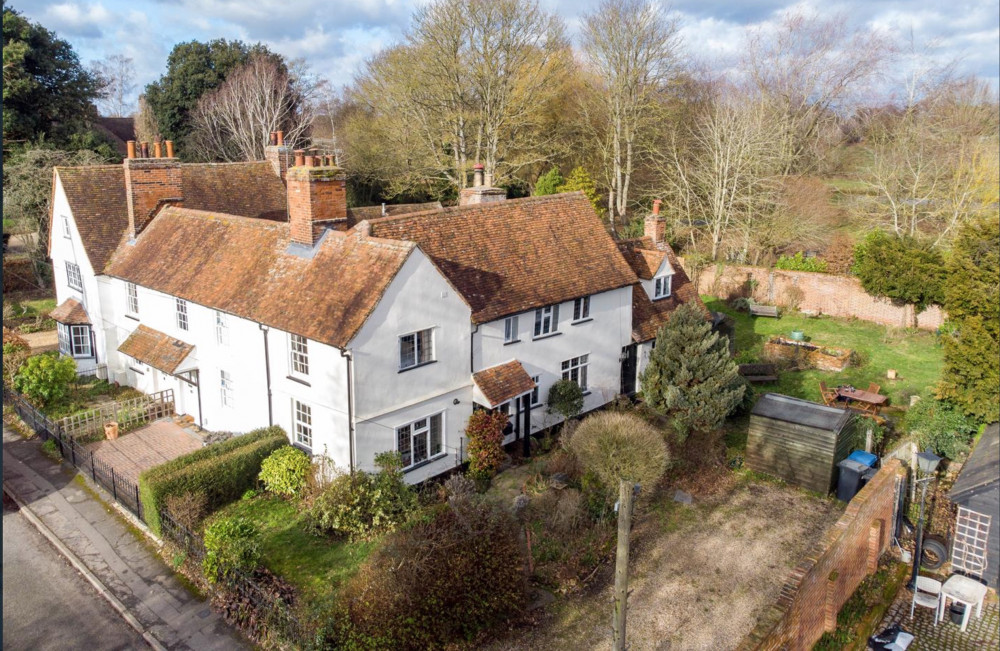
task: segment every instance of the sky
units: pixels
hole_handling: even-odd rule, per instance
[[[367,58],[402,38],[414,9],[430,0],[6,0],[7,4],[71,42],[84,64],[117,53],[133,58],[140,89],[164,73],[167,56],[175,44],[191,40],[232,39],[261,43],[289,58],[303,57],[316,73],[338,86],[348,84]],[[846,16],[857,25],[877,28],[941,61],[958,60],[956,73],[979,76],[997,89],[1000,78],[1000,0],[830,0],[820,3],[810,0],[677,0],[666,6],[679,17],[684,50],[691,59],[723,69],[738,57],[747,26],[766,26],[779,20],[785,11],[799,9]],[[562,16],[575,40],[582,14],[592,10],[601,0],[537,0],[545,8]]]

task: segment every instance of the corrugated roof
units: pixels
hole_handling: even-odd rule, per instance
[[[853,416],[849,411],[828,406],[805,400],[779,394],[767,393],[758,400],[751,413],[752,415],[759,416],[825,430],[838,432],[846,426]]]
[[[995,488],[1000,481],[1000,424],[994,423],[987,427],[963,466],[956,481],[949,494],[949,498],[954,502],[960,503],[965,499],[986,489]]]
[[[66,325],[90,325],[91,321],[83,305],[78,301],[74,299],[68,299],[50,312],[49,316],[57,322]]]
[[[194,346],[144,325],[139,325],[137,329],[119,346],[118,351],[167,374],[174,374],[183,362],[193,350]]]
[[[614,241],[582,192],[570,193],[448,208],[438,211],[370,220],[371,231],[377,236],[416,242],[429,256],[471,307],[473,323],[484,323],[508,315],[630,285],[636,282],[636,275],[618,252]]]
[[[416,245],[327,230],[311,257],[289,253],[290,231],[288,224],[167,206],[131,244],[122,245],[107,269],[108,274],[149,288],[341,348],[348,345]]]
[[[531,391],[536,385],[519,361],[516,360],[488,368],[473,374],[473,380],[485,398],[490,402],[489,407],[495,407],[507,401]]]

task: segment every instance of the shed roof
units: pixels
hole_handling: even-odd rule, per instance
[[[494,407],[534,389],[536,385],[530,376],[519,361],[516,360],[488,368],[478,372],[473,375],[474,382],[489,403],[488,407]]]
[[[994,423],[986,428],[982,436],[962,468],[956,481],[949,494],[951,501],[958,503],[1000,483],[1000,424]]]
[[[767,393],[759,399],[751,413],[753,415],[835,432],[839,431],[844,428],[853,416],[849,411],[827,406],[813,402],[779,394]]]
[[[49,316],[58,323],[66,325],[90,325],[91,321],[83,305],[75,299],[70,298],[65,301],[49,313]]]

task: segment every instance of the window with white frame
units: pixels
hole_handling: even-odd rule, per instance
[[[672,275],[658,276],[654,280],[654,299],[657,299],[669,297],[671,294]]]
[[[307,338],[294,334],[289,334],[290,370],[293,376],[308,376],[309,372],[308,347]]]
[[[70,288],[82,291],[83,289],[83,283],[80,268],[78,264],[71,262],[67,262],[66,265],[67,283]]]
[[[540,404],[540,375],[530,376],[535,385],[535,386],[532,390],[530,396],[530,404],[532,407],[536,406]]]
[[[535,310],[534,337],[539,337],[553,333],[558,330],[558,319],[559,307],[558,304],[540,308]]]
[[[57,332],[60,352],[66,355],[76,358],[88,358],[93,357],[93,350],[91,336],[91,327],[88,325],[73,325],[57,324]]]
[[[311,406],[310,406],[292,398],[294,442],[311,450],[312,446],[312,417]]]
[[[137,286],[133,283],[130,282],[126,284],[127,294],[127,314],[135,316],[138,315],[139,309]]]
[[[224,370],[220,370],[220,380],[221,402],[222,406],[230,408],[234,406],[234,383],[231,374]]]
[[[176,306],[176,324],[179,329],[187,331],[189,324],[188,321],[188,314],[187,301],[179,298],[175,298]]]
[[[434,361],[433,333],[431,328],[399,336],[399,369],[404,370]]]
[[[61,219],[62,224],[62,228],[64,237],[69,238],[71,237],[71,229],[69,220],[68,216],[63,215]]]
[[[397,450],[401,456],[403,468],[408,468],[443,454],[443,414],[439,413],[429,416],[396,428]]]
[[[588,296],[575,299],[574,304],[573,320],[576,322],[590,318],[590,297]]]
[[[229,335],[228,316],[226,313],[219,311],[215,311],[215,327],[217,343],[220,345],[229,345]]]
[[[512,343],[518,341],[518,317],[516,316],[506,317],[504,324],[504,343]]]
[[[587,381],[587,377],[589,361],[589,355],[582,355],[562,362],[562,379],[572,381],[578,384],[581,390],[585,392],[588,390]]]

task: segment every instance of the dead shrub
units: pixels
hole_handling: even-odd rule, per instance
[[[623,480],[651,485],[655,484],[663,474],[668,460],[668,452],[662,434],[641,418],[633,414],[603,412],[591,416],[582,422],[566,445],[587,471],[593,473],[608,490],[617,493],[619,480]]]
[[[789,286],[784,293],[784,306],[792,310],[798,310],[805,297],[804,291],[799,286]]]
[[[208,501],[206,495],[201,492],[187,492],[179,495],[168,495],[165,500],[165,508],[174,521],[191,531],[197,531],[208,513]]]

